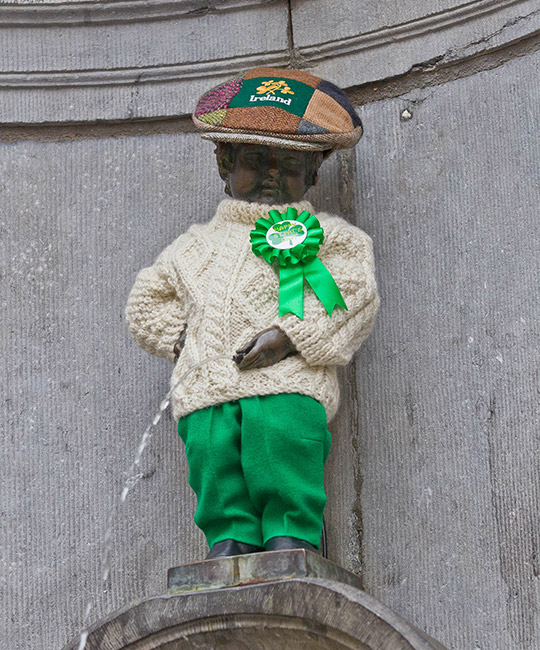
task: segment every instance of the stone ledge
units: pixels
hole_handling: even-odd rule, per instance
[[[143,600],[115,613],[90,628],[85,650],[191,650],[197,648],[217,648],[263,650],[287,647],[297,650],[446,650],[442,645],[394,613],[357,587],[358,577],[309,551],[281,551],[209,560],[169,569],[169,594]],[[64,650],[77,650],[80,639],[76,639]]]
[[[360,589],[361,583],[360,579],[352,573],[312,552],[301,549],[286,551],[276,551],[212,559],[172,568],[168,570],[168,593],[182,593],[204,589],[224,588],[282,580],[301,578],[313,578],[331,580],[352,586]]]

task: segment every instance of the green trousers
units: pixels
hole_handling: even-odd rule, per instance
[[[244,398],[193,412],[179,420],[178,431],[184,443],[189,467],[189,484],[196,493],[198,505],[194,521],[204,533],[210,547],[221,540],[229,539],[260,546],[274,536],[290,536],[305,540],[319,548],[323,512],[326,501],[323,483],[323,468],[330,449],[330,434],[327,429],[325,408],[309,396],[297,394],[280,394]]]

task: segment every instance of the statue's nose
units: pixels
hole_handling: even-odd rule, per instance
[[[279,181],[277,177],[271,174],[269,174],[265,179],[261,185],[265,188],[277,188],[279,185]]]
[[[268,158],[268,173],[271,177],[275,178],[278,176],[279,172],[278,160],[275,153],[272,149]]]

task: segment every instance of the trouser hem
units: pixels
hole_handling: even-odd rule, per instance
[[[220,530],[220,532],[215,534],[209,533],[205,533],[206,539],[209,547],[212,548],[216,543],[228,539],[232,539],[238,542],[255,546],[264,547],[262,536],[259,534],[239,531],[238,529],[228,529],[226,530]]]

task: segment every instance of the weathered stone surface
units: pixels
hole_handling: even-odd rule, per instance
[[[0,348],[4,366],[1,376],[3,451],[0,491],[2,495],[0,530],[2,596],[5,609],[11,613],[0,622],[1,650],[58,649],[80,628],[87,601],[94,601],[93,621],[128,601],[165,591],[167,567],[201,558],[207,552],[203,537],[192,523],[195,502],[187,483],[183,447],[168,413],[158,426],[141,462],[142,480],[132,489],[124,506],[118,506],[123,482],[142,435],[168,389],[169,363],[145,355],[130,339],[123,318],[124,303],[137,271],[152,262],[161,250],[190,224],[211,217],[222,191],[210,145],[195,135],[82,141],[62,144],[24,143],[0,146],[2,197],[0,272],[2,280]],[[111,508],[118,507],[114,528],[111,577],[102,585],[100,556]]]
[[[538,213],[540,194],[540,141],[538,137],[540,55],[534,55],[470,78],[364,107],[361,111],[367,132],[356,153],[355,199],[358,221],[374,238],[382,302],[377,328],[357,358],[358,412],[364,589],[453,648],[510,648],[522,650],[540,647],[540,613],[538,555],[540,547],[539,419],[540,415],[538,376],[540,341],[538,287],[540,272],[540,233]],[[334,540],[329,540],[334,560],[348,559]],[[413,116],[405,122],[399,118],[406,108]]]
[[[300,59],[322,76],[337,80],[340,85],[347,87],[395,76],[416,68],[429,67],[431,63],[445,64],[484,52],[518,40],[540,30],[540,13],[536,0],[479,0],[463,3],[458,0],[424,0],[413,2],[379,2],[375,0],[359,3],[354,0],[320,0],[315,11],[313,3],[293,0],[292,7],[294,46]]]

